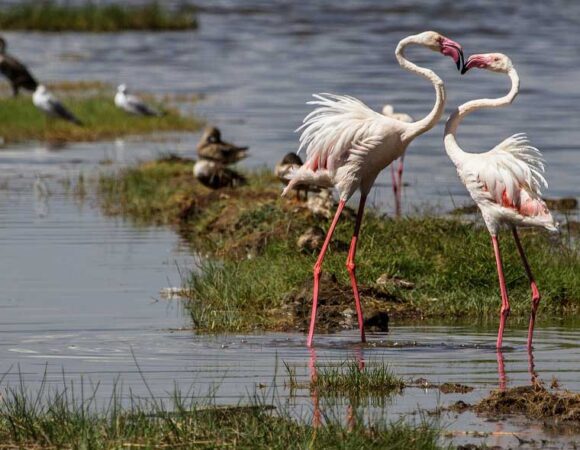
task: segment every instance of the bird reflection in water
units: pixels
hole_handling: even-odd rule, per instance
[[[317,384],[318,377],[317,366],[317,357],[315,348],[309,348],[310,355],[308,364],[310,376],[310,393],[313,407],[312,426],[316,428],[320,427],[322,423],[322,413],[320,407],[320,393]],[[349,432],[353,430],[356,424],[356,415],[357,399],[350,399],[347,409],[346,418]],[[355,361],[357,362],[358,369],[362,372],[365,368],[365,362],[362,348],[356,348],[354,352]]]

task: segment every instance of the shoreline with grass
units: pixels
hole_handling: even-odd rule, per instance
[[[54,1],[29,1],[5,6],[0,8],[0,28],[4,31],[79,32],[109,32],[132,31],[173,31],[194,30],[198,28],[198,24],[195,8],[186,5],[169,10],[162,2],[154,1],[139,5],[128,6],[116,4],[104,4],[89,2],[77,6]]]
[[[280,198],[281,185],[269,171],[248,173],[248,186],[215,191],[205,188],[192,175],[193,160],[168,157],[100,177],[98,187],[100,206],[105,214],[121,216],[142,225],[170,225],[191,245],[193,251],[208,257],[187,278],[185,288],[194,329],[200,332],[246,332],[256,330],[303,331],[308,324],[311,300],[311,273],[317,251],[301,251],[296,244],[299,237],[311,227],[328,228],[329,219],[316,216],[302,202]],[[358,256],[357,269],[366,324],[371,329],[388,325],[379,321],[397,318],[420,320],[428,318],[495,318],[499,310],[499,293],[489,236],[478,217],[421,215],[397,219],[387,217],[370,209],[365,216]],[[554,319],[577,313],[580,309],[580,255],[577,240],[566,235],[566,226],[559,238],[534,230],[522,230],[522,239],[543,295],[539,315],[540,319]],[[318,331],[332,331],[357,326],[345,262],[352,229],[352,211],[340,222],[324,267]],[[531,298],[527,279],[514,244],[506,235],[502,242],[505,269],[512,309],[511,318],[528,318]]]
[[[161,106],[153,96],[144,96],[155,106],[164,111],[164,115],[156,117],[133,116],[117,108],[113,101],[115,90],[112,86],[97,82],[79,82],[49,83],[49,88],[70,111],[84,123],[82,127],[62,120],[49,118],[35,107],[29,95],[24,93],[15,98],[4,96],[0,98],[0,136],[5,143],[29,141],[68,142],[80,142],[106,140],[132,135],[143,135],[166,132],[192,132],[201,129],[202,122],[195,117],[183,115],[177,108],[168,102]]]

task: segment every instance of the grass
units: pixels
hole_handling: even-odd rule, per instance
[[[0,397],[0,447],[5,448],[25,448],[44,449],[65,448],[106,449],[131,448],[184,448],[287,449],[289,441],[296,449],[322,449],[331,448],[354,449],[364,448],[415,449],[438,449],[439,430],[426,422],[414,427],[401,421],[389,422],[384,419],[363,419],[360,410],[355,411],[356,420],[347,426],[331,412],[325,413],[325,422],[315,428],[304,421],[292,419],[286,409],[270,407],[260,399],[253,399],[246,405],[216,406],[210,401],[202,402],[193,397],[186,397],[175,391],[170,400],[163,403],[156,398],[140,399],[131,396],[125,405],[121,402],[122,394],[115,389],[109,401],[102,406],[97,406],[97,388],[88,389],[81,382],[81,388],[75,390],[73,383],[66,383],[63,388],[48,389],[45,382],[37,391],[28,390],[22,383],[15,387],[5,387]]]
[[[196,183],[191,173],[192,162],[169,158],[158,162],[149,162],[114,175],[102,176],[99,185],[102,208],[110,214],[119,214],[141,223],[171,224],[177,227],[196,250],[211,256],[185,280],[191,299],[188,304],[195,327],[202,332],[303,329],[308,318],[311,272],[316,255],[300,252],[296,245],[297,238],[310,226],[328,227],[328,220],[314,217],[303,204],[279,198],[280,187],[275,179],[264,172],[249,175],[249,185],[235,190],[211,191]],[[500,304],[496,270],[489,236],[480,221],[468,222],[462,217],[441,217],[422,215],[397,219],[384,217],[370,209],[365,216],[358,253],[357,275],[361,286],[364,311],[384,309],[391,316],[481,318],[496,318]],[[543,296],[538,320],[576,314],[580,309],[580,256],[577,241],[564,234],[561,238],[552,238],[541,232],[524,229],[522,240]],[[511,299],[512,317],[528,318],[530,303],[529,285],[510,234],[506,232],[501,237],[506,279]],[[336,274],[337,283],[348,301],[339,308],[352,307],[348,276],[345,267],[346,252],[353,226],[352,219],[345,218],[339,224],[335,237],[336,246],[328,253],[324,268],[325,272]],[[394,282],[378,287],[374,282],[384,273]],[[403,288],[394,281],[398,278],[411,281],[415,288]],[[321,310],[320,319],[328,315]]]
[[[139,6],[125,6],[118,4],[106,4],[102,5],[90,1],[78,6],[73,6],[65,2],[41,1],[29,1],[6,6],[0,9],[0,28],[4,30],[28,30],[52,32],[72,31],[77,32],[113,32],[133,30],[156,31],[196,29],[198,24],[192,7],[173,10],[168,10],[159,2],[153,2]]]
[[[374,397],[385,397],[401,391],[406,385],[403,379],[394,374],[388,365],[383,362],[377,363],[369,362],[364,365],[354,360],[348,360],[336,365],[316,364],[307,386],[312,391],[316,391],[322,396],[342,396],[351,398]],[[290,389],[298,389],[304,386],[297,379],[295,368],[286,365],[286,369],[289,380]]]
[[[148,134],[156,132],[183,131],[194,131],[200,127],[200,122],[194,118],[182,116],[176,109],[165,109],[167,114],[161,117],[145,117],[131,116],[117,108],[113,102],[113,93],[101,88],[91,89],[88,95],[74,95],[85,90],[91,84],[65,84],[55,93],[59,98],[85,125],[80,127],[61,120],[47,118],[42,112],[35,108],[28,96],[22,95],[17,98],[0,98],[0,136],[7,142],[14,142],[32,140],[67,142],[106,140],[128,135]]]

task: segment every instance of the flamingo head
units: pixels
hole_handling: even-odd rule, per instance
[[[444,55],[452,58],[456,64],[458,70],[461,70],[464,62],[464,57],[462,48],[460,44],[434,31],[427,31],[418,35],[419,42],[431,49]]]
[[[472,68],[479,68],[501,73],[507,73],[514,67],[509,57],[500,53],[490,53],[488,54],[476,54],[469,57],[462,70],[462,75]]]

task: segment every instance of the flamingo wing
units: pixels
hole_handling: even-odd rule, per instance
[[[365,153],[370,151],[382,141],[385,122],[385,117],[369,108],[359,100],[349,96],[342,96],[330,94],[313,95],[317,99],[307,104],[318,105],[316,109],[306,116],[302,126],[295,131],[301,131],[299,152],[305,147],[306,155],[305,169],[316,171],[321,169],[333,172],[346,161],[351,153]]]
[[[533,217],[550,215],[549,211],[541,196],[541,189],[548,186],[544,176],[544,162],[538,149],[530,145],[526,134],[517,134],[508,138],[486,153],[473,155],[464,167],[467,172],[471,172],[480,189],[486,192],[488,199],[501,206],[513,209],[523,216]]]

